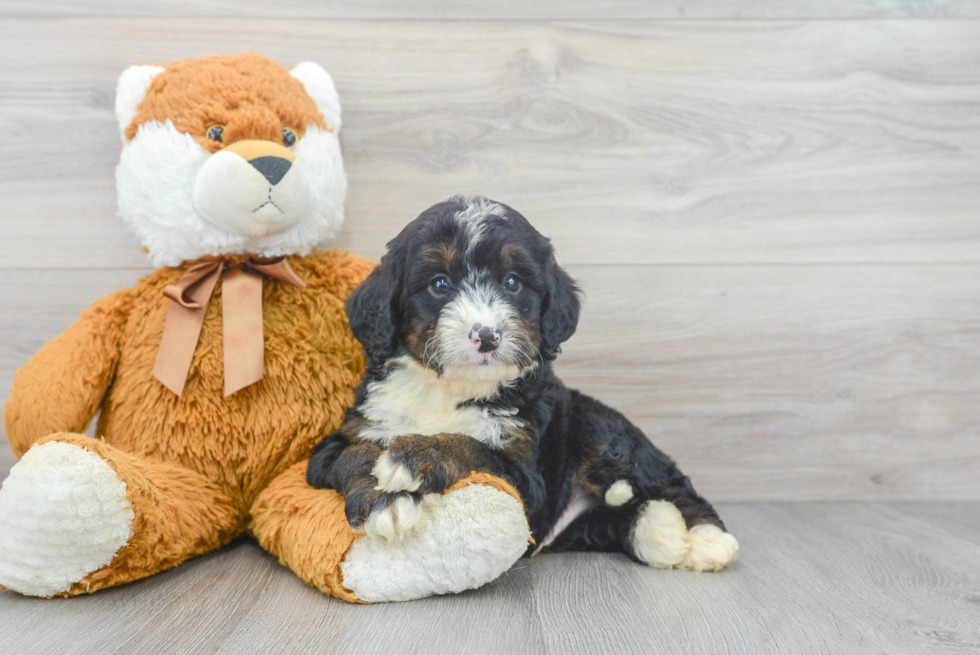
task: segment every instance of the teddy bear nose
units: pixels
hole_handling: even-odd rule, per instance
[[[279,183],[291,167],[292,162],[284,158],[275,156],[262,156],[250,160],[249,163],[265,177],[270,184],[274,186]]]

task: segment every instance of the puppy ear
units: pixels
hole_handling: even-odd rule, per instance
[[[354,291],[348,298],[345,305],[349,325],[355,338],[361,343],[369,359],[379,358],[384,359],[391,355],[396,347],[396,322],[398,282],[399,277],[391,254],[383,256],[381,263]]]
[[[580,309],[580,291],[573,279],[553,260],[547,278],[547,288],[541,320],[541,329],[542,341],[540,352],[546,360],[553,361],[560,351],[560,345],[572,336],[576,330]]]

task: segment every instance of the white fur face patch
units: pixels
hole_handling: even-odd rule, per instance
[[[386,446],[399,436],[412,434],[431,435],[446,433],[466,435],[495,447],[503,447],[524,424],[516,415],[517,409],[493,409],[462,404],[467,401],[489,399],[497,395],[501,386],[497,381],[463,380],[450,380],[419,364],[408,355],[391,360],[386,377],[367,386],[367,399],[359,409],[368,422],[359,429],[359,436]]]
[[[504,384],[512,382],[537,363],[533,355],[536,351],[527,334],[521,327],[521,322],[513,306],[505,302],[486,272],[477,271],[469,274],[453,299],[443,307],[437,322],[431,350],[427,349],[425,354],[440,365],[447,379],[458,380],[466,379],[494,381]],[[481,352],[479,339],[475,333],[484,328],[488,328],[499,335],[499,346],[491,352]]]
[[[343,221],[347,182],[337,135],[311,124],[293,148],[296,159],[286,174],[273,184],[241,157],[229,152],[208,153],[189,135],[179,132],[171,121],[143,123],[132,140],[124,143],[116,175],[120,215],[138,235],[156,266],[174,266],[206,256],[252,254],[262,257],[304,255],[336,234]]]

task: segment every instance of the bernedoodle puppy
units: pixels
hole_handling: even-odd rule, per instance
[[[555,376],[551,363],[577,326],[580,305],[577,285],[556,262],[552,246],[518,211],[485,198],[453,197],[426,210],[391,241],[379,267],[353,292],[346,304],[350,326],[366,352],[368,367],[342,427],[319,444],[309,464],[308,479],[313,486],[334,488],[344,495],[351,527],[397,540],[421,526],[427,502],[437,502],[437,494],[472,471],[486,471],[510,481],[523,497],[536,551],[590,550],[622,552],[651,566],[717,572],[733,561],[739,546],[710,504],[695,492],[689,479],[624,416],[592,398],[568,388]]]

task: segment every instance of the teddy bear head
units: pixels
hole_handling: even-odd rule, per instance
[[[116,176],[120,215],[136,232],[156,266],[173,266],[210,256],[249,255],[264,257],[305,254],[336,233],[343,221],[347,185],[339,142],[342,112],[331,76],[316,63],[301,63],[290,70],[256,53],[183,60],[163,66],[140,65],[128,68],[118,80],[116,110],[123,148]]]

